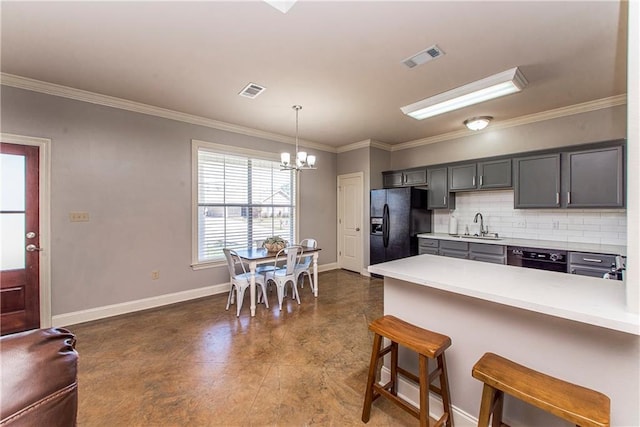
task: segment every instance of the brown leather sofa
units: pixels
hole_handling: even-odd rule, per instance
[[[0,402],[0,426],[47,426],[52,427],[75,426],[77,415],[77,365],[78,355],[75,349],[75,337],[70,331],[60,328],[35,330],[3,336],[0,340],[1,377]]]

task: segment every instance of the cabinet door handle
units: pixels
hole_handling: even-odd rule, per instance
[[[571,204],[571,192],[567,192],[567,203],[568,205]]]
[[[443,204],[447,205],[446,204],[446,196],[443,196]]]
[[[584,258],[583,257],[583,261],[588,262],[602,263],[602,260],[600,259]]]
[[[475,188],[476,184],[476,180],[475,176],[473,177],[472,178],[472,186],[474,186]]]
[[[480,175],[480,179],[479,182],[481,188],[483,185],[483,175]]]
[[[559,194],[560,193],[556,192],[556,204],[559,204],[560,200],[559,202]]]

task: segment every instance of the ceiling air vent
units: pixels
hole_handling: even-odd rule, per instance
[[[248,85],[243,88],[239,95],[250,98],[255,98],[265,90],[266,88],[258,85],[254,83],[249,83]]]
[[[403,64],[410,68],[423,64],[429,61],[443,56],[446,53],[440,49],[436,44],[402,61]]]

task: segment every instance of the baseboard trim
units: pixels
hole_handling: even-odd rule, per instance
[[[184,291],[137,300],[116,304],[52,316],[51,322],[53,327],[63,327],[106,318],[159,307],[171,304],[177,303],[228,292],[230,283],[224,283],[215,285]],[[318,265],[318,272],[330,271],[339,268],[337,263]],[[320,292],[322,287],[320,284]]]
[[[229,288],[229,283],[215,285],[186,291],[168,294],[116,304],[52,316],[52,326],[56,327],[73,325],[90,321],[98,320],[110,317],[163,306],[222,293],[228,292]]]
[[[398,388],[398,396],[418,408],[419,394],[419,387],[414,383],[399,375]],[[454,426],[459,427],[476,427],[479,420],[454,405],[452,405]],[[437,396],[430,392],[429,399],[429,414],[431,418],[438,419],[443,413],[443,407],[442,400]],[[384,365],[381,372],[381,384],[387,383],[390,379],[390,370]]]
[[[323,272],[338,269],[340,268],[337,263],[328,263],[330,264],[326,264],[320,265],[318,267],[318,272]]]

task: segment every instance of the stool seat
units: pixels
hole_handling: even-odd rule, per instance
[[[481,406],[479,425],[487,425],[490,414],[494,411],[494,426],[496,419],[501,420],[501,414],[493,410],[495,397],[485,396],[485,392],[494,394],[496,390],[503,392],[575,424],[581,426],[608,427],[610,423],[610,399],[605,395],[599,392],[561,380],[518,364],[493,353],[486,353],[474,366],[472,370],[472,376],[485,384],[485,389]],[[501,412],[502,402],[498,404]],[[502,399],[501,393],[498,398]]]
[[[404,346],[418,353],[434,359],[452,344],[450,337],[428,330],[421,328],[390,315],[386,315],[371,322],[368,328],[372,331]]]
[[[362,421],[368,423],[370,416],[372,402],[382,395],[420,420],[420,427],[429,427],[429,390],[441,396],[443,403],[444,413],[434,426],[453,427],[452,409],[444,351],[451,345],[451,339],[447,336],[421,328],[390,315],[386,315],[371,322],[368,327],[374,334],[373,346],[363,409]],[[416,408],[398,395],[398,373],[417,383],[420,389],[419,408]],[[419,375],[409,372],[398,365],[398,345],[418,353]],[[385,355],[390,353],[390,381],[385,384],[376,383],[379,362]],[[436,368],[430,373],[428,369],[428,358],[436,361]],[[387,347],[382,348],[382,337],[389,339],[390,343]],[[439,387],[431,383],[437,379],[439,380]]]

